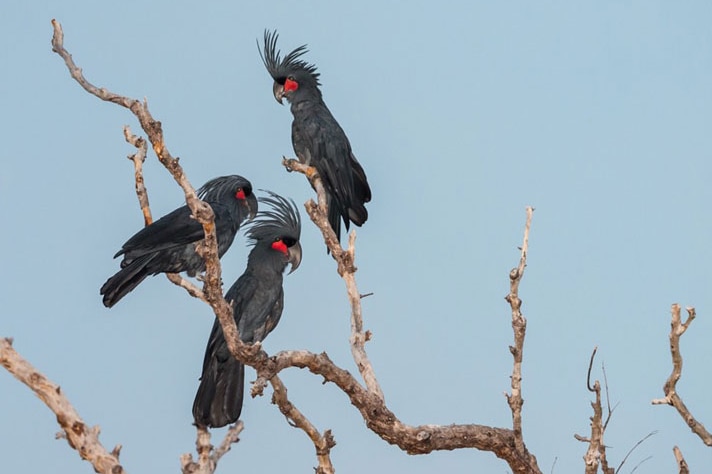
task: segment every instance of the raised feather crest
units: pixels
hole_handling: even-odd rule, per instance
[[[320,86],[319,78],[319,74],[315,65],[307,62],[299,58],[308,52],[307,45],[302,45],[292,51],[281,60],[281,51],[277,49],[277,42],[279,35],[276,31],[265,30],[264,35],[264,42],[263,49],[259,49],[259,41],[258,44],[258,49],[263,62],[268,71],[274,80],[281,83],[285,80],[287,76],[301,72],[308,73],[312,78],[317,86]]]
[[[268,208],[260,205],[260,210],[256,217],[249,225],[245,233],[249,242],[253,245],[260,241],[271,241],[281,237],[290,237],[298,241],[300,237],[301,227],[301,218],[297,207],[293,200],[285,198],[275,193],[265,190],[260,190],[268,193],[268,196],[262,196],[258,198],[259,204],[267,204]]]

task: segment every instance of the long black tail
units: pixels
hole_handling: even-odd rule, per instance
[[[216,320],[206,351],[200,383],[193,405],[192,411],[196,425],[208,427],[220,427],[236,422],[241,413],[244,393],[244,365],[238,361],[230,354],[218,321]]]
[[[351,196],[349,202],[337,199],[335,195],[329,195],[327,200],[328,208],[328,218],[330,225],[334,231],[338,240],[340,241],[342,219],[347,232],[351,222],[360,227],[368,220],[368,212],[364,204],[370,202],[372,197],[370,188],[364,170],[353,154],[350,155],[350,163],[352,171],[353,185],[353,191]]]
[[[151,254],[134,259],[133,261],[107,280],[101,288],[100,293],[103,297],[103,304],[109,308],[114,305],[143,281],[150,274],[145,268],[152,258]]]

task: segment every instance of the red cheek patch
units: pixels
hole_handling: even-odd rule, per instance
[[[272,249],[276,250],[284,254],[287,254],[288,252],[286,244],[281,240],[280,240],[273,242],[271,245]]]
[[[286,79],[284,85],[284,91],[287,92],[293,91],[297,90],[299,86],[297,82],[291,79]]]
[[[246,199],[246,194],[245,196],[244,190],[240,189],[236,192],[235,196],[237,199],[241,199],[242,200]]]

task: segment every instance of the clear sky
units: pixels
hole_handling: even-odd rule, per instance
[[[122,125],[139,126],[128,111],[81,91],[50,47],[52,17],[63,23],[66,46],[91,82],[149,102],[152,114],[163,122],[167,146],[180,159],[195,187],[218,175],[241,173],[255,184],[303,202],[313,194],[303,177],[282,170],[281,155],[292,155],[289,108],[277,105],[255,44],[265,28],[278,28],[283,52],[307,42],[321,73],[325,100],[348,135],[373,188],[369,222],[358,231],[357,254],[359,290],[375,294],[364,301],[365,326],[375,335],[367,347],[390,407],[406,424],[474,422],[509,428],[511,416],[505,398],[511,371],[508,272],[517,262],[527,204],[535,207],[527,272],[520,291],[529,325],[524,366],[524,437],[544,472],[582,472],[585,447],[572,436],[589,434],[590,395],[584,386],[588,359],[594,345],[605,364],[615,413],[606,434],[609,459],[617,464],[646,433],[659,431],[634,452],[622,473],[651,456],[636,472],[674,473],[673,445],[678,444],[695,472],[710,470],[712,455],[671,407],[651,406],[671,368],[667,337],[671,302],[696,306],[699,316],[681,342],[685,365],[679,392],[698,419],[712,427],[709,374],[712,330],[710,178],[712,169],[712,4],[703,1],[495,2],[137,2],[6,2],[0,9],[0,139],[0,201],[3,205],[0,336],[14,336],[16,349],[63,388],[87,423],[101,425],[104,445],[124,444],[121,459],[128,472],[178,472],[179,455],[194,448],[191,406],[213,317],[208,307],[160,277],[149,279],[110,311],[102,306],[98,288],[119,266],[111,257],[142,224]],[[465,450],[410,457],[371,433],[343,394],[306,372],[293,369],[283,374],[291,400],[321,429],[331,428],[338,444],[331,453],[338,472],[507,472],[507,466],[489,453]],[[344,288],[316,230],[305,217],[303,266],[285,279],[285,309],[279,326],[264,343],[268,353],[288,348],[326,351],[335,362],[355,373],[348,345],[349,313]],[[25,387],[0,370],[0,451],[5,472],[93,472],[64,441],[54,441],[55,416]],[[313,446],[303,433],[289,427],[270,399],[268,395],[245,401],[243,440],[221,461],[220,472],[309,472],[316,463]],[[154,216],[161,216],[182,203],[182,193],[152,154],[144,170]],[[223,260],[226,288],[243,272],[247,251],[241,235]]]

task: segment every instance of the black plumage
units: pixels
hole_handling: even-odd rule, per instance
[[[253,247],[248,257],[247,268],[226,293],[225,298],[232,305],[233,313],[242,342],[253,343],[262,341],[276,326],[280,319],[284,305],[283,274],[288,264],[292,264],[290,273],[297,269],[301,260],[300,230],[301,224],[299,213],[293,202],[270,192],[269,196],[260,198],[261,205],[267,204],[271,209],[261,211],[244,232]],[[218,427],[235,422],[241,414],[244,391],[244,366],[230,354],[220,323],[216,318],[212,329],[205,353],[201,378],[192,409],[195,422],[197,426]]]
[[[294,150],[300,162],[315,167],[321,178],[327,194],[330,224],[339,239],[342,219],[347,230],[351,221],[359,227],[367,221],[368,213],[364,205],[371,200],[371,191],[364,170],[354,155],[348,138],[323,101],[320,89],[319,74],[315,66],[300,59],[308,51],[305,45],[300,46],[282,58],[276,45],[278,37],[277,32],[265,31],[263,48],[260,52],[263,62],[274,81],[273,92],[276,100],[281,104],[284,97],[289,101],[294,119],[292,125],[292,141]]]
[[[104,306],[111,307],[132,290],[148,276],[160,273],[171,273],[186,272],[192,277],[205,269],[205,262],[195,251],[195,244],[204,238],[203,226],[191,216],[190,207],[184,205],[145,227],[128,240],[113,257],[123,256],[121,270],[107,280],[100,290]],[[209,181],[198,190],[198,196],[210,205],[215,215],[216,234],[218,242],[218,253],[221,258],[231,245],[241,224],[245,219],[254,217],[257,211],[257,201],[252,191],[251,182],[237,174],[215,178]]]

